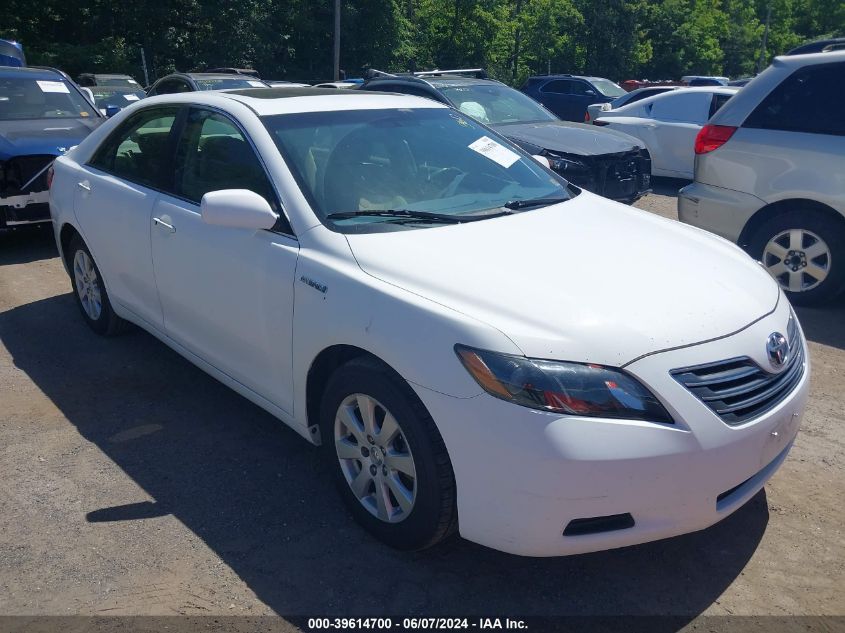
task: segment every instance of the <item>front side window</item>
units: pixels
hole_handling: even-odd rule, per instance
[[[743,127],[822,134],[845,135],[845,62],[806,66],[795,71],[770,93],[747,118]]]
[[[400,224],[396,218],[368,216],[364,212],[401,210],[453,216],[502,213],[505,204],[513,201],[562,200],[569,198],[566,182],[542,167],[503,138],[484,128],[467,116],[446,108],[422,108],[418,109],[383,109],[289,114],[263,117],[264,122],[318,216],[329,226],[341,231],[384,230],[401,228],[420,228],[421,224]],[[334,220],[331,214],[348,214],[353,217]]]
[[[127,180],[158,189],[166,187],[169,180],[171,157],[171,131],[178,112],[178,107],[161,107],[147,109],[137,113],[111,134],[99,148],[90,162],[92,166]]]
[[[527,95],[507,86],[492,83],[452,86],[440,88],[440,92],[461,112],[485,124],[496,124],[519,123],[557,120],[554,116]]]
[[[0,120],[66,119],[71,118],[86,118],[99,116],[87,100],[65,81],[59,78],[47,80],[24,77],[2,77],[0,81]]]
[[[184,130],[177,146],[174,174],[174,194],[199,204],[204,194],[211,191],[230,189],[247,189],[264,197],[272,207],[277,207],[268,178],[256,154],[239,129],[231,120],[221,114],[208,110],[194,108],[189,112]]]

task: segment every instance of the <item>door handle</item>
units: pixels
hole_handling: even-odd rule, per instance
[[[86,190],[84,191],[90,192],[91,190],[90,184],[87,181],[77,182],[77,186],[81,189]]]
[[[176,231],[174,226],[164,221],[160,218],[154,217],[153,220],[153,224],[162,228],[166,230],[171,233],[175,233]]]

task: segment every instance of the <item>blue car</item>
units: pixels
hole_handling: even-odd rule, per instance
[[[564,74],[530,77],[520,90],[540,103],[563,120],[584,122],[588,105],[609,102],[626,94],[625,90],[615,83],[604,78]]]
[[[26,61],[22,45],[16,41],[0,39],[0,66],[6,66],[19,67],[26,66]]]
[[[53,69],[0,67],[0,230],[31,224],[50,221],[47,172],[54,159],[79,143],[101,124],[105,119],[65,74]]]

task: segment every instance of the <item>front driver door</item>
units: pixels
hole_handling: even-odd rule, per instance
[[[291,333],[293,308],[293,281],[300,247],[283,218],[273,231],[211,226],[202,221],[199,204],[205,192],[226,189],[249,189],[264,197],[282,217],[279,201],[261,160],[244,132],[227,114],[194,106],[188,113],[177,145],[171,193],[162,193],[154,207],[152,221],[152,255],[167,336],[195,355],[284,411],[292,412]]]

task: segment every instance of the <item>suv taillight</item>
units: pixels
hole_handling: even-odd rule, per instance
[[[704,154],[716,150],[729,140],[737,128],[730,126],[725,126],[706,124],[699,132],[695,140],[694,149],[696,155]]]
[[[584,119],[584,123],[590,123],[590,116],[589,111],[586,111],[585,114]]]

